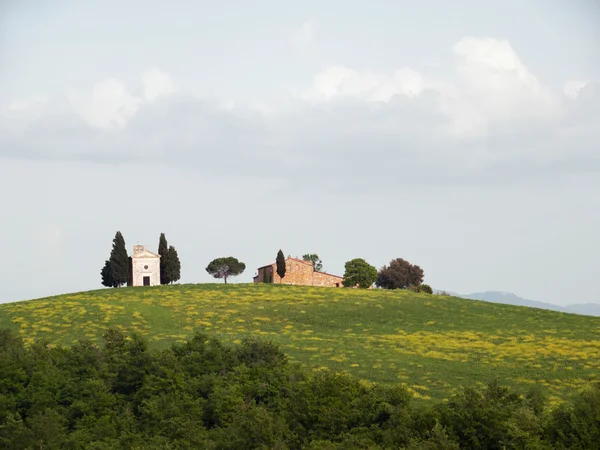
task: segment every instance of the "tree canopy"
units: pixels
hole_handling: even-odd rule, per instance
[[[286,272],[286,267],[285,258],[283,253],[281,249],[280,249],[277,254],[276,261],[276,272],[282,280],[285,276]]]
[[[416,287],[422,284],[424,276],[424,271],[419,266],[410,264],[409,262],[401,258],[398,258],[391,261],[389,266],[383,266],[377,276],[376,286],[386,289],[407,289],[412,286]]]
[[[318,255],[316,254],[305,254],[302,256],[303,260],[311,262],[315,271],[322,271],[323,267],[322,262]]]
[[[115,284],[112,274],[112,270],[111,265],[109,260],[106,260],[104,265],[101,271],[102,283],[103,286],[108,287],[117,287]]]
[[[130,273],[129,258],[126,248],[124,238],[120,231],[117,231],[114,238],[111,253],[108,261],[106,261],[101,271],[102,285],[109,287],[119,287],[128,282]]]
[[[172,245],[169,246],[166,238],[165,233],[161,233],[159,238],[158,253],[161,256],[160,261],[160,283],[163,285],[170,284],[180,279],[181,265],[176,249]]]
[[[199,331],[184,341],[154,348],[139,334],[126,335],[117,328],[107,329],[101,344],[81,340],[70,346],[54,345],[38,342],[26,346],[15,331],[0,329],[0,448],[7,449],[248,449],[404,449],[408,450],[429,449],[594,449],[600,440],[600,384],[592,382],[571,399],[552,405],[539,387],[523,393],[502,385],[492,379],[448,393],[448,401],[432,405],[421,405],[414,402],[408,389],[400,384],[388,385],[368,384],[348,374],[325,370],[307,370],[289,362],[287,356],[272,343],[249,337],[234,345]]]
[[[168,249],[169,251],[168,243],[166,238],[165,233],[161,233],[159,238],[158,253],[161,257],[160,264],[160,280],[161,284],[168,284],[166,274],[165,276],[166,269],[168,262]]]
[[[210,262],[206,269],[207,272],[217,279],[223,278],[225,284],[227,283],[227,279],[232,276],[237,276],[244,272],[246,267],[244,263],[235,258],[230,256],[231,257],[225,257],[217,258]]]
[[[170,284],[180,279],[181,265],[176,249],[172,246],[169,246],[166,255],[161,257],[161,261],[164,257],[165,261],[165,265],[164,280],[161,279],[161,283],[166,284]]]
[[[346,287],[353,287],[357,286],[360,288],[367,288],[371,287],[377,278],[377,269],[373,266],[369,264],[362,258],[356,258],[347,262],[346,261],[344,278],[342,284]]]

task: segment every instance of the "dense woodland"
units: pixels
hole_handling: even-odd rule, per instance
[[[378,449],[382,448],[437,449],[471,448],[476,449],[585,449],[600,448],[600,387],[593,385],[567,403],[551,406],[537,387],[521,396],[491,380],[485,387],[468,387],[449,397],[448,401],[432,406],[416,405],[402,385],[382,386],[367,384],[345,374],[328,371],[308,371],[289,363],[285,355],[271,343],[250,339],[235,345],[227,345],[213,337],[198,332],[186,343],[175,344],[165,350],[150,350],[145,340],[136,334],[128,336],[116,329],[108,329],[100,346],[82,340],[70,347],[50,346],[40,341],[27,348],[13,331],[0,330],[0,449],[243,449],[256,448],[289,449]]]

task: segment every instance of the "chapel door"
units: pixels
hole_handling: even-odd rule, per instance
[[[150,277],[148,276],[144,276],[143,279],[143,285],[146,286],[150,286]]]

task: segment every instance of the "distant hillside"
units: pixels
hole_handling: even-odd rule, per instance
[[[600,304],[588,303],[586,304],[576,304],[568,305],[566,308],[567,311],[579,314],[594,316],[600,316]]]
[[[525,392],[534,382],[542,385],[555,397],[560,397],[600,377],[600,318],[451,297],[418,294],[405,290],[393,291],[241,284],[233,285],[199,284],[105,289],[0,305],[0,327],[16,328],[27,343],[42,339],[50,343],[71,344],[83,338],[98,342],[108,326],[115,326],[142,334],[153,345],[162,346],[189,338],[196,327],[234,343],[249,335],[261,337],[277,344],[295,361],[309,367],[327,367],[348,372],[361,379],[386,383],[402,383],[412,390],[414,397],[438,399],[462,385],[485,381],[494,377]]]
[[[488,291],[484,292],[481,292],[463,295],[459,295],[459,297],[463,298],[487,301],[490,302],[506,304],[519,306],[523,306],[546,309],[555,311],[568,312],[564,308],[553,304],[525,299],[518,296],[512,293],[497,291]]]
[[[524,299],[510,292],[494,291],[481,292],[469,294],[457,294],[457,296],[462,298],[480,300],[497,303],[546,309],[554,311],[565,312],[585,315],[600,316],[600,304],[586,303],[588,304],[575,304],[564,306],[560,306],[549,303]]]

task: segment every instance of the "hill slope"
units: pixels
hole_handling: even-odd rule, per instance
[[[204,284],[137,288],[108,289],[0,305],[0,327],[17,327],[26,341],[45,339],[52,343],[70,344],[83,337],[97,342],[107,326],[118,325],[129,331],[137,331],[159,346],[190,336],[195,326],[235,342],[245,335],[259,335],[280,345],[284,351],[303,364],[318,367],[325,366],[348,371],[360,378],[373,381],[405,383],[419,398],[442,398],[459,385],[485,381],[495,376],[502,382],[524,389],[536,381],[547,387],[558,398],[598,377],[600,370],[600,319],[591,317],[463,299],[412,293],[407,291],[358,290],[267,285],[219,285]]]

